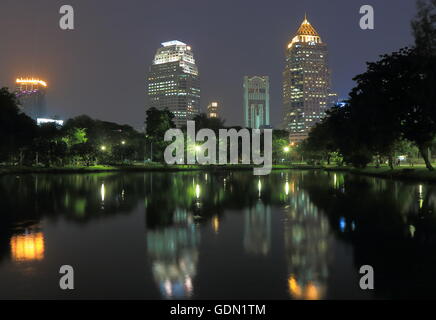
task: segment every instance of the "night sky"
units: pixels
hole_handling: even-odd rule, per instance
[[[85,113],[96,118],[130,125],[142,130],[146,102],[145,79],[154,55],[161,42],[178,39],[192,46],[201,77],[201,104],[203,111],[210,100],[218,100],[223,105],[222,114],[228,125],[242,125],[242,80],[244,75],[269,75],[271,83],[271,117],[273,125],[278,125],[282,115],[281,92],[285,45],[294,34],[307,12],[308,18],[327,44],[333,77],[333,89],[344,99],[353,85],[352,77],[365,70],[365,62],[377,59],[378,55],[394,51],[413,42],[409,23],[416,11],[414,0],[267,0],[103,0],[32,0],[1,0],[0,15],[0,86],[13,87],[17,76],[36,76],[48,81],[47,105],[50,113],[64,119]],[[364,31],[359,28],[359,7],[365,4],[373,5],[375,10],[375,31]],[[71,4],[75,10],[75,31],[62,31],[59,27],[59,8],[64,4]]]

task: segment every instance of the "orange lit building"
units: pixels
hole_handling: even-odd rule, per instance
[[[328,54],[327,47],[306,16],[296,33],[288,43],[286,49],[286,57],[285,68],[283,74],[283,128],[291,132],[290,140],[297,143],[307,138],[309,130],[325,116],[325,111],[334,104],[336,95],[331,92],[331,75],[328,66]]]
[[[20,103],[21,108],[24,113],[35,120],[38,118],[46,118],[45,101],[45,97],[47,85],[45,81],[39,79],[29,78],[17,78],[16,81],[16,88],[15,93]]]

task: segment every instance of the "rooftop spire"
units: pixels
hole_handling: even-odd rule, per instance
[[[318,32],[315,29],[310,23],[307,18],[307,14],[305,13],[304,19],[297,32],[296,35],[316,36],[319,36]]]

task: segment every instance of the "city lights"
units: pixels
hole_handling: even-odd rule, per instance
[[[44,257],[44,236],[42,232],[34,233],[13,236],[10,241],[10,244],[12,259],[16,261],[21,261],[42,260]]]
[[[17,78],[16,81],[17,84],[25,84],[38,85],[42,85],[43,87],[47,87],[47,83],[44,81],[38,79],[28,78]]]

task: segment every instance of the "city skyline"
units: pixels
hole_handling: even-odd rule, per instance
[[[232,11],[228,13],[228,2],[197,4],[189,1],[183,5],[173,2],[166,5],[135,3],[126,7],[114,1],[107,1],[107,9],[97,5],[78,1],[74,8],[80,14],[75,30],[70,32],[61,31],[57,25],[58,9],[54,2],[49,1],[38,6],[19,1],[6,3],[5,9],[0,15],[3,21],[11,26],[11,32],[6,35],[5,43],[9,44],[0,54],[1,61],[9,61],[0,74],[0,85],[12,88],[14,79],[20,75],[34,75],[45,79],[52,84],[47,99],[49,113],[65,119],[85,113],[95,118],[129,124],[138,129],[142,129],[145,102],[144,87],[144,78],[156,49],[161,42],[170,39],[179,39],[195,47],[197,63],[201,71],[202,106],[214,99],[219,99],[223,106],[221,114],[227,125],[243,125],[243,113],[239,110],[243,100],[240,91],[240,79],[247,74],[264,74],[271,78],[271,124],[277,128],[282,118],[282,72],[284,65],[284,47],[292,33],[299,25],[305,12],[321,31],[325,40],[329,45],[334,90],[339,93],[339,97],[344,98],[355,83],[350,79],[365,69],[365,62],[377,60],[378,55],[412,43],[409,22],[415,10],[413,1],[396,1],[394,8],[391,3],[375,3],[376,15],[376,32],[361,30],[358,25],[360,1],[334,1],[328,5],[311,0],[304,4],[278,2],[276,7],[259,2],[256,15],[264,14],[274,15],[274,22],[256,24],[243,19],[244,4],[232,4]],[[202,24],[209,11],[228,16],[225,24]],[[158,12],[165,11],[170,22],[164,24],[149,15],[154,10]],[[176,16],[181,9],[185,12],[186,18]],[[27,41],[11,41],[26,35]],[[10,19],[18,15],[23,19]],[[114,47],[113,36],[118,42]],[[335,18],[341,16],[340,24]]]
[[[3,0],[0,21],[4,24],[0,59],[0,187],[2,210],[0,225],[0,300],[138,301],[167,318],[261,317],[275,318],[299,304],[297,300],[355,301],[420,300],[434,299],[436,259],[430,257],[436,247],[436,122],[436,0],[350,0],[260,1],[196,0],[140,1],[84,1],[64,4],[54,1]]]

